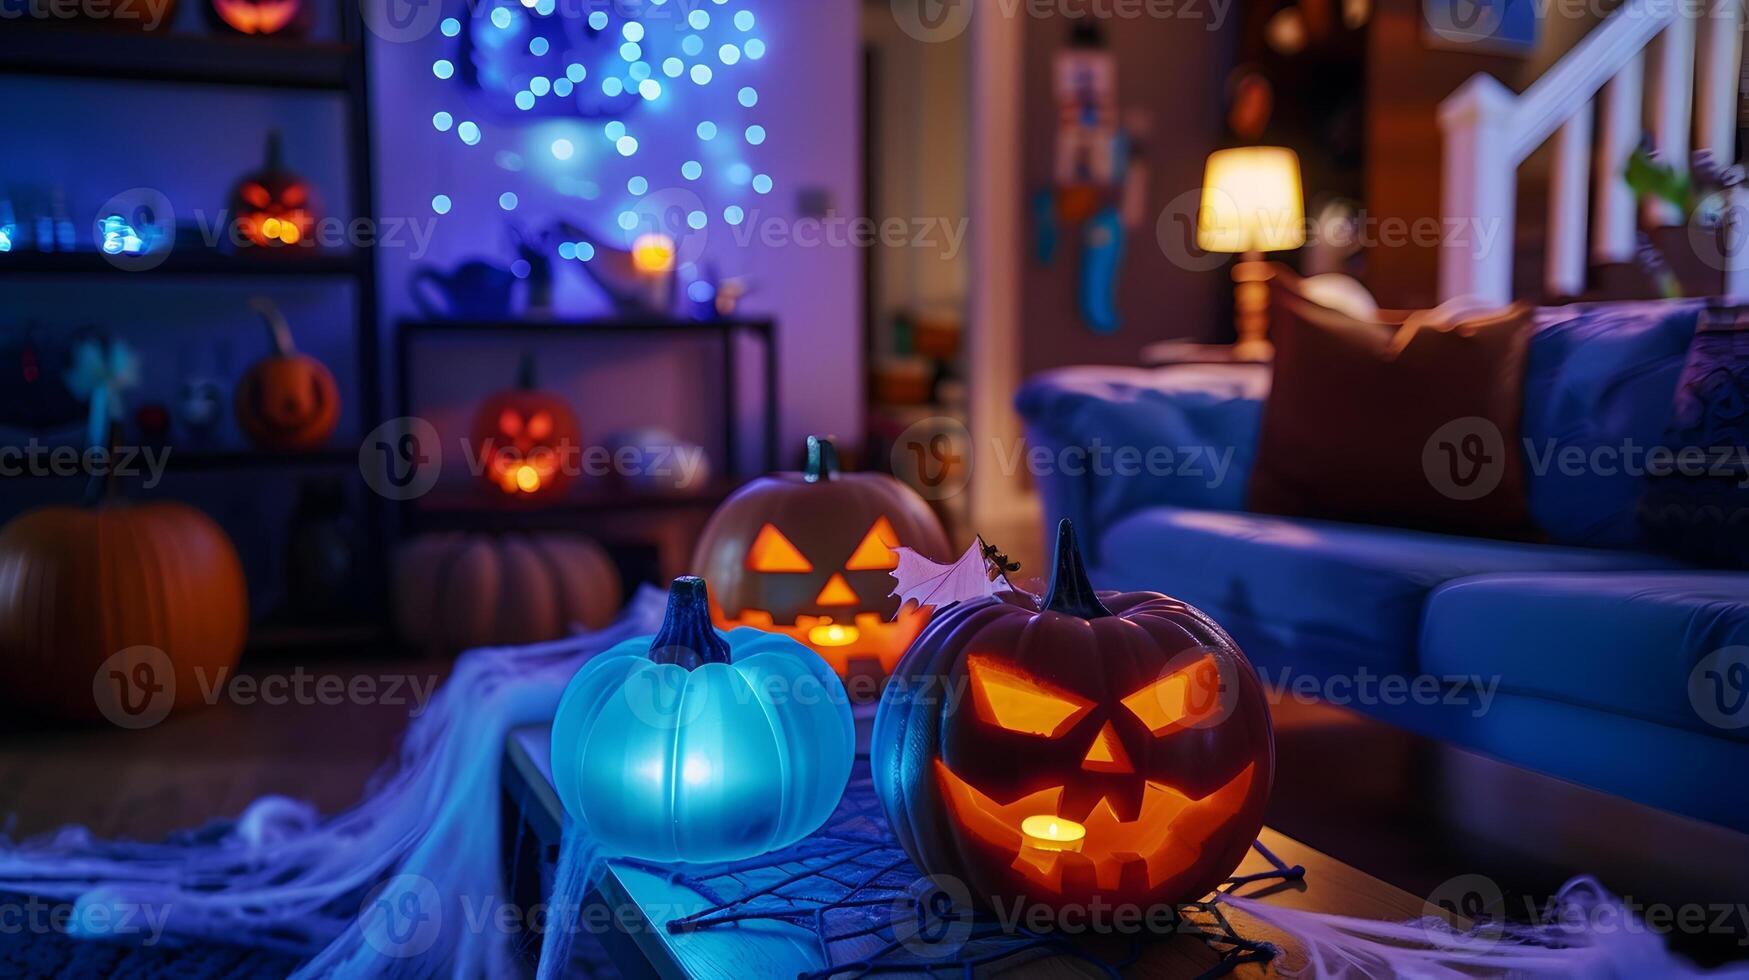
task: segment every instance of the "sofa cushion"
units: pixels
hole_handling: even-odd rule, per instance
[[[1430,592],[1447,581],[1493,572],[1561,572],[1673,567],[1669,560],[1637,553],[1513,543],[1299,519],[1161,507],[1139,511],[1116,523],[1105,533],[1093,580],[1100,589],[1157,589],[1198,606],[1225,625],[1259,663],[1343,672],[1358,666],[1401,674],[1413,674],[1424,604]]]
[[[1723,572],[1651,572],[1628,574],[1495,574],[1448,582],[1430,595],[1422,631],[1422,669],[1432,673],[1463,673],[1499,678],[1501,692],[1539,697],[1604,710],[1716,736],[1749,741],[1749,707],[1738,700],[1749,693],[1749,574]]]

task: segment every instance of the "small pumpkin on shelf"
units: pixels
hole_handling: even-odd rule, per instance
[[[520,363],[517,385],[491,394],[476,409],[470,434],[480,458],[486,461],[481,478],[507,496],[523,498],[550,498],[560,495],[576,476],[576,455],[581,452],[580,424],[563,395],[537,388],[534,354],[525,352]]]
[[[312,18],[312,4],[307,0],[208,0],[207,19],[212,26],[249,35],[277,35],[289,37],[301,37],[307,32]]]
[[[263,449],[282,451],[305,451],[323,446],[338,424],[341,398],[333,374],[319,360],[296,350],[288,322],[273,302],[259,296],[250,304],[265,320],[274,352],[254,364],[239,381],[234,398],[234,410],[240,426],[254,444]]]
[[[266,138],[265,160],[261,168],[242,177],[232,192],[230,206],[239,244],[269,250],[283,250],[293,246],[308,245],[319,214],[312,189],[305,179],[284,166],[284,137],[275,129]]]

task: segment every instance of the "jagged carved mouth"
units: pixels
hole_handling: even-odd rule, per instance
[[[1204,844],[1245,805],[1256,772],[1253,762],[1222,787],[1197,800],[1157,781],[1147,780],[1136,819],[1121,821],[1109,801],[1101,799],[1079,822],[1060,815],[1066,786],[1048,787],[1005,804],[994,800],[956,775],[944,762],[935,761],[939,789],[948,800],[957,823],[980,840],[1005,854],[1014,853],[1013,869],[1041,887],[1062,893],[1066,874],[1082,880],[1090,874],[1098,889],[1117,889],[1128,865],[1143,863],[1149,889],[1193,867],[1202,855]],[[1073,837],[1076,827],[1084,831],[1084,836],[1060,844],[1023,831],[1023,822],[1043,816],[1056,823],[1064,838]],[[1036,819],[1026,829],[1038,829]]]
[[[883,670],[890,672],[903,652],[928,623],[928,611],[909,606],[890,621],[873,612],[847,612],[836,615],[797,614],[787,623],[777,622],[771,611],[748,608],[731,618],[716,610],[715,618],[718,626],[725,629],[746,626],[790,636],[815,650],[842,674],[852,658],[877,658]]]

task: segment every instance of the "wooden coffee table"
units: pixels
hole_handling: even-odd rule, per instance
[[[675,934],[666,930],[666,923],[701,906],[700,896],[659,875],[611,865],[588,904],[623,915],[633,909],[634,921],[596,936],[619,972],[629,977],[744,979],[752,977],[789,977],[822,969],[826,964],[812,932],[783,924],[764,922]],[[1265,828],[1259,840],[1287,864],[1305,868],[1304,880],[1244,892],[1264,895],[1271,904],[1380,920],[1404,921],[1442,912],[1420,896],[1391,885],[1275,830]],[[514,730],[508,741],[503,776],[506,800],[506,854],[519,863],[506,876],[524,886],[540,881],[556,860],[563,810],[552,787],[549,760],[549,725]],[[1191,936],[1169,936],[1150,943],[1140,960],[1125,973],[1137,977],[1196,977],[1217,964],[1217,954]],[[1230,916],[1242,935],[1281,946],[1285,952],[1275,965],[1291,968],[1301,960],[1293,940],[1234,912]],[[1012,972],[1018,976],[1095,976],[1086,963],[1067,957],[1031,960]],[[1237,873],[1246,874],[1270,870],[1267,861],[1254,850]],[[865,749],[872,709],[858,710],[859,747]],[[1236,976],[1264,976],[1264,968],[1244,965]],[[542,899],[539,894],[519,894],[516,901],[524,906]]]

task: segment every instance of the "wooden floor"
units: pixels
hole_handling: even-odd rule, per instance
[[[442,683],[450,665],[433,661],[399,661],[371,665],[303,666],[308,677],[371,678],[378,684],[400,677],[401,703],[324,703],[240,704],[224,702],[192,712],[178,712],[156,727],[133,732],[104,724],[53,730],[8,730],[0,733],[0,819],[7,834],[17,840],[71,823],[84,825],[98,835],[155,841],[172,831],[235,815],[259,795],[276,794],[312,801],[326,814],[345,809],[359,798],[371,776],[389,760],[415,706],[407,684],[415,680],[423,691]],[[274,675],[293,679],[289,661],[246,668],[244,673],[259,679]]]

